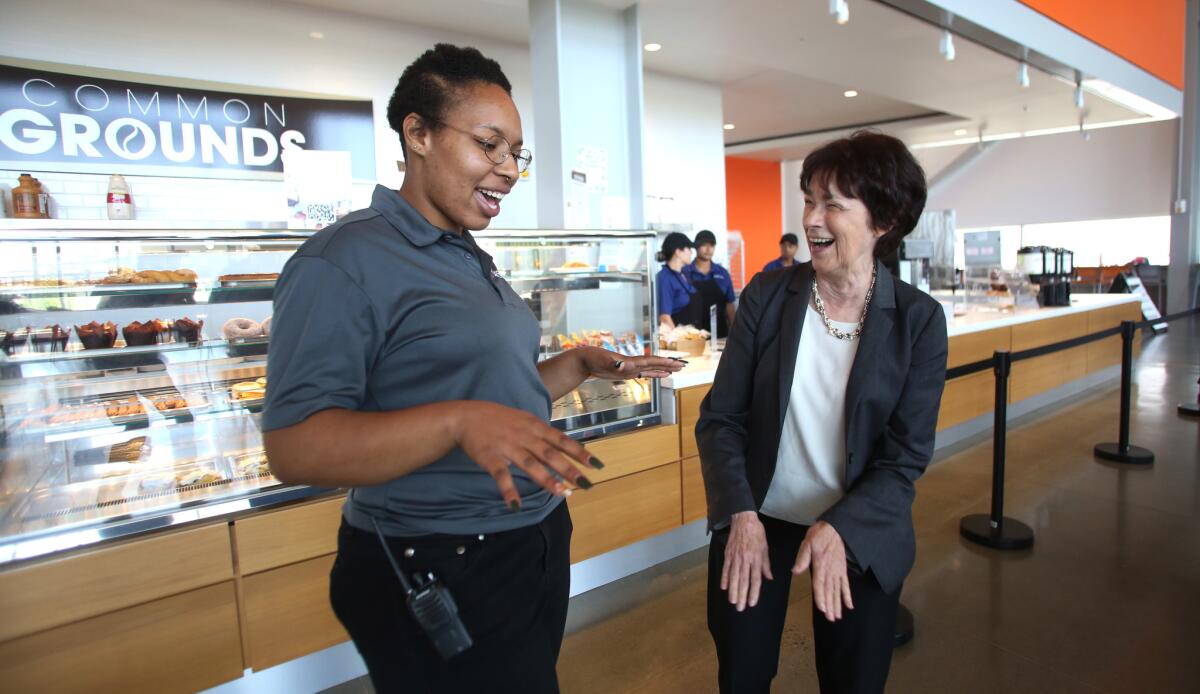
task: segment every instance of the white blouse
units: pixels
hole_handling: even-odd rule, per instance
[[[830,335],[817,311],[809,304],[798,348],[795,370],[782,430],[775,471],[761,511],[764,515],[802,525],[810,525],[844,495],[846,455],[845,436],[845,402],[848,379],[860,340],[841,340]],[[852,332],[858,324],[832,321],[834,326],[844,332]]]

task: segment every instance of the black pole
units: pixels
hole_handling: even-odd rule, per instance
[[[990,524],[993,529],[1003,526],[1003,500],[1005,469],[1007,418],[1008,381],[1011,371],[1011,353],[1007,351],[996,351],[993,358],[993,367],[995,378],[994,431],[993,450],[993,479]]]
[[[1094,448],[1094,456],[1105,460],[1136,465],[1151,465],[1154,461],[1154,454],[1147,449],[1130,444],[1130,418],[1133,360],[1133,342],[1135,335],[1135,323],[1129,320],[1121,322],[1122,356],[1119,425],[1119,440],[1115,443],[1099,443]]]
[[[1200,415],[1200,391],[1198,391],[1197,399],[1196,402],[1186,403],[1181,403],[1178,407],[1178,413],[1182,415],[1186,415],[1195,417]],[[1200,379],[1196,382],[1200,385]]]
[[[1009,550],[1025,549],[1032,546],[1034,539],[1032,528],[1018,520],[1003,516],[1003,496],[1006,450],[1008,382],[1011,371],[1011,353],[1006,350],[997,350],[993,356],[993,369],[995,377],[995,394],[993,456],[992,500],[990,515],[972,514],[963,517],[960,522],[960,534],[969,541],[996,549]]]
[[[1119,423],[1119,438],[1118,443],[1121,454],[1127,454],[1129,449],[1130,426],[1131,388],[1132,354],[1134,331],[1134,325],[1132,321],[1126,320],[1121,323],[1122,357],[1120,402]]]

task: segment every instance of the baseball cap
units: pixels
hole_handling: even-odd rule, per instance
[[[670,258],[676,250],[684,248],[691,248],[695,246],[690,239],[684,234],[679,232],[670,232],[664,239],[661,247],[661,251],[664,258]]]

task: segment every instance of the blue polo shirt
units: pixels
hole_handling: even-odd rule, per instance
[[[711,272],[706,274],[699,270],[694,262],[684,267],[683,272],[693,284],[705,281],[715,281],[724,294],[727,303],[735,303],[736,297],[729,272],[726,268],[716,263],[712,263]]]
[[[783,258],[777,258],[764,266],[763,271],[764,272],[790,267],[783,264]],[[796,263],[793,261],[793,265]]]
[[[658,315],[664,314],[671,315],[686,307],[689,303],[693,294],[697,291],[692,284],[685,272],[674,272],[665,263],[660,270],[656,278],[658,306]]]

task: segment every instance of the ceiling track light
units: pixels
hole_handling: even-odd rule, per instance
[[[843,25],[849,22],[849,9],[848,0],[829,0],[829,15],[835,18],[836,24]]]
[[[1019,63],[1017,74],[1017,81],[1021,88],[1028,88],[1030,85],[1029,69],[1028,65],[1024,60]]]
[[[1081,71],[1075,71],[1076,81],[1076,86],[1074,92],[1074,102],[1077,109],[1081,110],[1085,107],[1084,93],[1082,85],[1083,80]]]
[[[947,62],[954,61],[956,54],[952,33],[948,29],[943,31],[939,44],[939,51]]]

